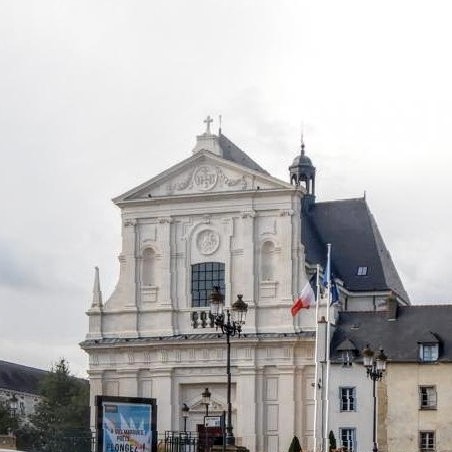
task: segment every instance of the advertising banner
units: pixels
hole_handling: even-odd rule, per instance
[[[156,419],[156,404],[155,399],[137,398],[102,396],[96,396],[97,414],[98,438],[98,452],[155,452],[157,442]]]

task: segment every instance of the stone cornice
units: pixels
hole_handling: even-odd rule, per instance
[[[113,347],[121,348],[131,346],[142,346],[157,345],[161,347],[167,345],[172,347],[176,343],[188,345],[202,345],[208,343],[225,344],[225,338],[217,333],[214,332],[210,333],[188,334],[183,334],[171,336],[143,337],[123,337],[95,339],[87,339],[80,344],[82,348],[86,350],[100,348],[109,348]],[[311,343],[315,338],[315,331],[307,331],[296,333],[244,333],[239,340],[243,343],[278,342],[276,343],[300,341],[305,340]]]

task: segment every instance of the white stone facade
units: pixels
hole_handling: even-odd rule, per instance
[[[329,418],[328,431],[333,431],[335,435],[338,445],[341,445],[341,429],[350,429],[354,431],[354,442],[355,452],[371,450],[373,446],[372,442],[373,416],[372,380],[366,376],[366,370],[361,363],[351,363],[350,366],[344,366],[340,364],[332,364],[330,370],[329,393]],[[341,391],[353,389],[353,401],[352,406],[348,405],[341,398]],[[377,382],[377,389],[385,383]]]
[[[205,134],[200,137],[191,157],[114,200],[122,212],[122,245],[119,282],[111,297],[103,304],[97,279],[92,306],[89,310],[89,332],[83,347],[90,356],[90,378],[92,407],[95,395],[148,396],[158,399],[158,432],[182,429],[181,407],[184,402],[191,408],[187,426],[192,431],[202,419],[201,393],[207,386],[212,393],[213,411],[219,413],[226,409],[226,340],[210,328],[193,328],[190,317],[193,309],[205,311],[209,308],[193,308],[191,294],[191,265],[207,262],[224,263],[225,303],[229,307],[240,292],[249,307],[243,338],[232,338],[232,400],[234,433],[238,442],[253,451],[272,452],[287,450],[294,434],[299,437],[304,450],[312,446],[315,311],[311,308],[292,318],[290,310],[294,297],[306,283],[304,252],[300,239],[300,202],[304,190],[223,158],[216,135]]]

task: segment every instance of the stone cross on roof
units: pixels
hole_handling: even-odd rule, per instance
[[[202,122],[206,123],[206,130],[205,134],[211,135],[210,125],[213,121],[209,114],[206,119]]]

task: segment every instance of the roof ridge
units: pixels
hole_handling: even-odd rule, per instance
[[[34,371],[46,372],[47,373],[50,371],[48,370],[47,370],[30,366],[17,363],[10,362],[8,361],[0,360],[0,366],[3,365],[7,365],[24,369],[30,369]]]
[[[314,203],[317,205],[323,204],[321,205],[328,204],[333,204],[345,202],[350,202],[354,201],[359,202],[357,201],[362,201],[367,205],[366,199],[363,197],[359,197],[355,198],[346,198],[334,200],[324,201]]]

